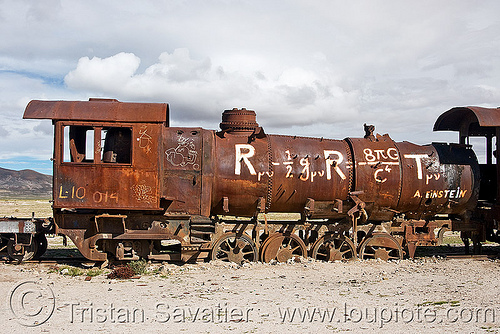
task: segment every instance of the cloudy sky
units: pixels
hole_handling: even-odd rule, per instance
[[[363,135],[363,123],[375,124],[377,133],[388,133],[397,141],[406,140],[421,144],[437,141],[457,140],[455,134],[432,132],[433,123],[441,113],[455,106],[476,105],[495,108],[500,103],[500,1],[389,1],[318,1],[228,0],[156,1],[0,0],[0,167],[15,169],[29,168],[51,174],[52,126],[50,121],[21,120],[26,104],[33,99],[62,100],[86,100],[90,97],[110,97],[121,101],[166,102],[170,104],[171,124],[178,126],[199,126],[217,130],[222,110],[240,107],[256,110],[258,123],[269,133],[293,134],[341,139]]]

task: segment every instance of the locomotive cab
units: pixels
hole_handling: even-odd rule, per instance
[[[465,229],[464,237],[471,237],[480,241],[488,240],[497,242],[500,241],[500,234],[498,230],[498,221],[500,217],[500,189],[497,182],[500,174],[500,162],[496,155],[500,146],[500,108],[464,107],[457,107],[449,110],[441,115],[436,121],[434,127],[434,131],[459,131],[459,145],[471,147],[473,138],[485,138],[485,163],[479,164],[480,172],[480,183],[478,200],[478,204],[473,213],[472,221],[479,224],[480,228],[471,228],[471,233]]]
[[[51,101],[31,101],[26,110],[24,118],[51,119],[55,127],[54,156],[53,209],[90,209],[111,210],[122,209],[160,210],[160,181],[158,177],[160,168],[158,157],[162,127],[167,124],[168,108],[166,104],[123,103],[115,100],[93,99],[87,102]]]
[[[162,148],[162,129],[168,126],[168,105],[159,103],[123,103],[116,100],[100,99],[91,99],[87,101],[31,101],[26,108],[24,118],[33,119],[51,119],[54,125],[53,188],[53,212],[56,225],[56,233],[63,234],[71,238],[85,257],[95,260],[106,260],[108,252],[117,254],[121,258],[136,259],[145,252],[146,244],[142,242],[126,241],[120,240],[124,238],[135,238],[129,236],[131,229],[138,233],[154,233],[151,222],[146,225],[138,217],[142,214],[161,212],[161,189],[163,180],[159,177],[161,168],[160,152]],[[134,237],[140,239],[144,236],[138,235]],[[163,235],[159,239],[169,239]]]

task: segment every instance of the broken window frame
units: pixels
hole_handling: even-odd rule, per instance
[[[133,131],[132,125],[128,125],[122,124],[118,126],[114,124],[64,123],[61,124],[60,133],[60,141],[59,145],[60,149],[60,161],[64,164],[80,164],[87,165],[102,164],[108,166],[121,166],[132,165],[133,149],[132,137]],[[108,136],[109,130],[116,130],[117,135],[125,133],[122,141],[125,145],[120,146],[122,154],[118,155],[116,152],[108,153],[104,151],[105,147],[109,148],[106,142],[111,140]],[[128,150],[122,148],[128,146]]]

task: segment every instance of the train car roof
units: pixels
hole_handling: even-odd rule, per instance
[[[482,135],[485,129],[482,131],[478,128],[492,127],[496,127],[500,126],[500,108],[489,108],[469,106],[470,107],[456,107],[449,110],[439,116],[434,125],[433,131],[465,131],[469,133],[469,135]]]
[[[122,102],[112,99],[91,99],[88,101],[50,101],[32,100],[26,107],[23,118],[26,119],[41,119],[64,120],[89,121],[128,122],[161,123],[166,123],[168,126],[169,114],[169,108],[167,103],[142,103]]]

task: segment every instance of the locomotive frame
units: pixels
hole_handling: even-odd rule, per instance
[[[472,107],[454,108],[440,115],[433,130],[459,131],[458,144],[435,143],[423,146],[405,142],[395,142],[387,135],[374,135],[374,126],[365,126],[364,137],[339,140],[266,134],[256,121],[255,112],[244,109],[225,110],[220,131],[169,126],[169,106],[161,103],[127,103],[104,99],[91,99],[87,101],[31,101],[25,109],[24,119],[51,119],[54,126],[53,221],[31,232],[6,230],[7,223],[0,224],[0,231],[11,256],[18,260],[26,260],[43,252],[44,233],[55,233],[69,237],[86,258],[93,261],[145,259],[175,261],[200,261],[217,259],[240,263],[246,261],[284,262],[299,256],[329,261],[357,258],[401,259],[406,252],[412,258],[417,246],[439,245],[446,230],[460,231],[468,251],[468,240],[472,239],[475,252],[480,252],[480,243],[486,240],[499,241],[498,223],[500,190],[497,185],[500,169],[494,162],[493,139],[500,140],[500,109]],[[479,165],[469,142],[471,136],[484,136],[487,143],[487,164]],[[269,212],[296,213],[296,218],[277,221],[267,220]]]

